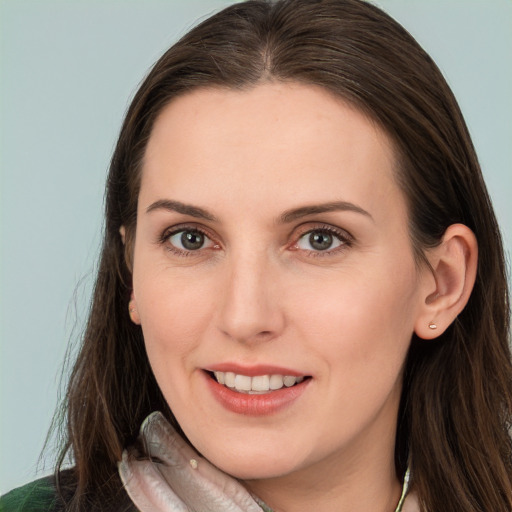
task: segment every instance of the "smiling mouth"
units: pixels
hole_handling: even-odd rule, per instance
[[[246,394],[267,394],[285,388],[290,388],[312,377],[306,376],[296,376],[273,374],[268,375],[248,376],[231,372],[214,371],[216,372],[207,371],[210,377],[220,384],[235,392]]]

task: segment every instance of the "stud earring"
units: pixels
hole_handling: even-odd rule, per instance
[[[437,325],[433,322],[431,322],[429,323],[429,327],[432,331],[433,330],[437,329]]]

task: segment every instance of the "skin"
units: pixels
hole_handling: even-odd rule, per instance
[[[394,441],[404,362],[413,332],[423,329],[428,338],[428,315],[434,315],[438,285],[432,272],[415,263],[408,230],[405,199],[393,176],[396,165],[392,142],[378,126],[358,111],[318,87],[297,84],[267,83],[246,91],[202,89],[177,98],[160,113],[150,138],[143,165],[133,257],[133,321],[142,325],[149,360],[166,400],[192,444],[218,468],[244,481],[246,486],[277,510],[392,511],[397,504],[401,488],[394,471]],[[251,417],[228,411],[215,400],[205,384],[203,369],[224,362],[279,365],[312,377],[302,395],[286,408],[269,415]],[[302,216],[282,223],[283,213],[297,208],[342,201],[357,207]],[[179,229],[201,229],[208,237],[199,250],[180,251],[180,236],[168,236]],[[150,205],[167,199],[198,207],[209,213],[211,220]],[[309,242],[310,232],[328,228],[333,235],[333,248],[315,251]],[[464,259],[464,251],[452,243],[452,259]]]

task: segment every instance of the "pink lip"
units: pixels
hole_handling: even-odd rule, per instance
[[[300,383],[288,388],[284,387],[278,390],[263,394],[248,394],[236,392],[220,384],[214,379],[209,376],[206,372],[202,372],[207,386],[215,399],[226,409],[235,413],[250,416],[260,416],[273,414],[293,404],[305,391],[312,379],[307,379]],[[275,372],[275,368],[272,372],[256,373],[253,375],[264,375],[268,373],[286,375],[290,375],[290,373]],[[240,374],[248,375],[241,371]]]
[[[291,369],[272,365],[263,365],[263,364],[247,366],[234,363],[227,362],[210,366],[205,370],[209,371],[231,372],[233,373],[252,377],[262,375],[273,375],[294,376],[298,377],[306,375]]]

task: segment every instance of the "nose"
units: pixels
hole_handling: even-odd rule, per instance
[[[218,305],[218,326],[224,335],[243,343],[253,343],[263,341],[269,341],[280,335],[285,325],[285,317],[282,305],[282,296],[283,290],[279,282],[279,270],[276,263],[271,261],[263,254],[255,254],[237,257],[233,255],[232,261],[225,270],[225,277],[223,281],[223,290]]]

